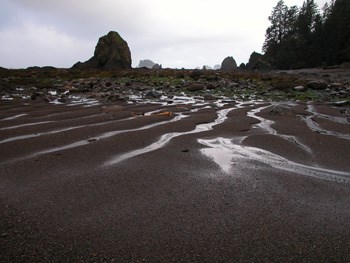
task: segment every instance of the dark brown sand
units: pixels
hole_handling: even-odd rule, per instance
[[[0,110],[0,262],[7,262],[190,262],[350,262],[350,256],[350,123],[336,123],[332,117],[341,117],[344,122],[348,116],[341,115],[342,109],[323,105],[314,105],[316,110],[328,115],[330,120],[311,115],[305,104],[290,106],[285,112],[271,113],[272,106],[268,103],[239,105],[227,114],[227,119],[210,129],[195,133],[190,131],[216,120],[219,112],[213,107],[191,112],[191,106],[185,105],[164,106],[147,104],[139,105],[100,105],[91,107],[43,104],[24,105],[1,102]],[[201,151],[207,147],[197,140],[213,140],[223,137],[232,141],[232,149],[238,146],[238,153],[226,152],[231,157],[231,168],[227,171]],[[275,161],[261,151],[261,160],[250,153],[243,157],[239,155],[247,149],[254,153],[258,148],[280,157]],[[135,116],[156,110],[171,111],[173,116]],[[302,118],[314,117],[322,132],[312,130]],[[173,139],[154,145],[165,134],[173,135]],[[127,153],[129,157],[120,162],[115,161]],[[254,116],[251,111],[266,106]],[[264,129],[265,120],[273,121]],[[177,120],[180,112],[186,116]],[[227,105],[223,108],[229,108],[235,105]]]

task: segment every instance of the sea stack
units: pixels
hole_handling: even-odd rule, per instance
[[[100,37],[94,52],[94,56],[84,63],[80,62],[76,63],[73,67],[75,69],[95,69],[110,70],[127,69],[131,69],[131,53],[127,43],[118,33],[114,31],[110,31],[106,36]]]
[[[228,56],[230,57],[226,57],[223,61],[221,65],[221,70],[224,71],[231,71],[236,69],[237,67],[237,66],[236,62],[232,56]]]

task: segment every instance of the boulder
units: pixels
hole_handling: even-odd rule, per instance
[[[161,97],[161,93],[157,91],[153,90],[146,92],[145,97],[147,99],[159,98]]]
[[[218,98],[213,95],[209,94],[206,94],[203,96],[204,100],[217,100]]]
[[[219,79],[219,75],[217,74],[213,74],[209,75],[206,75],[205,78],[207,81],[217,82]]]
[[[212,90],[217,88],[217,86],[212,83],[208,83],[206,86],[206,87],[208,90]]]
[[[226,57],[223,61],[221,65],[221,70],[224,71],[231,71],[236,69],[237,67],[236,61],[235,61],[233,57],[229,56],[230,57]]]
[[[188,85],[187,88],[188,91],[199,91],[205,89],[205,86],[199,83],[192,83]]]
[[[75,69],[101,69],[106,70],[127,69],[131,69],[131,54],[127,43],[117,32],[111,31],[107,35],[100,38],[98,42],[94,52],[94,56],[87,61],[83,63],[79,62],[72,67]]]
[[[197,69],[195,69],[189,74],[190,78],[191,78],[196,80],[200,78],[202,74],[203,74],[201,70]]]
[[[348,106],[350,105],[350,101],[348,100],[342,100],[344,101],[339,101],[333,102],[333,105],[339,107]]]
[[[322,90],[326,89],[328,85],[327,84],[325,81],[321,80],[312,80],[314,81],[309,81],[307,84],[308,88],[315,90]]]
[[[120,100],[121,98],[120,94],[110,94],[109,96],[108,94],[107,100],[110,101],[115,102]]]

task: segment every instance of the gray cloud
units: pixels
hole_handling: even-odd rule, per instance
[[[264,40],[265,30],[269,24],[267,19],[278,0],[218,0],[214,2],[210,0],[179,0],[175,1],[153,0],[131,0],[127,1],[115,0],[60,0],[0,0],[0,60],[1,66],[12,67],[26,67],[32,65],[51,65],[61,67],[69,67],[79,60],[86,60],[92,56],[98,38],[112,30],[118,31],[128,43],[132,51],[133,66],[137,65],[139,60],[149,58],[168,67],[196,67],[204,64],[213,65],[219,63],[227,56],[234,56],[238,63],[247,61],[252,51],[260,51]],[[304,0],[285,0],[288,5],[301,5]]]
[[[12,3],[17,5],[17,10],[23,14],[30,14],[30,19],[38,24],[42,23],[48,25],[54,25],[57,30],[62,31],[75,36],[89,38],[93,37],[106,31],[106,28],[114,28],[129,32],[133,34],[142,32],[144,25],[148,24],[146,13],[147,9],[143,7],[145,1],[132,1],[126,5],[124,1],[117,0],[113,1],[109,0],[89,1],[89,2],[81,0],[71,1],[64,0],[59,1],[47,0],[43,1],[35,0],[11,0]]]

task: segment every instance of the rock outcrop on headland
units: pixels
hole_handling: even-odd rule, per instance
[[[270,63],[266,61],[265,57],[261,54],[254,51],[250,56],[249,61],[246,66],[245,69],[250,70],[272,70],[273,68]]]
[[[127,69],[131,69],[131,55],[130,50],[127,43],[118,33],[114,31],[110,31],[107,35],[100,38],[97,44],[94,52],[94,56],[84,63],[80,62],[76,63],[73,67],[75,69],[101,69],[106,70]]]

